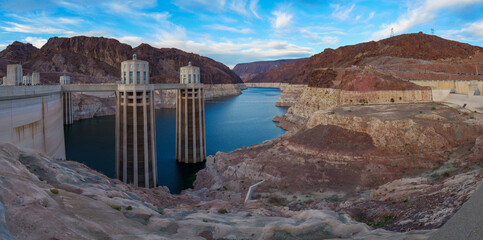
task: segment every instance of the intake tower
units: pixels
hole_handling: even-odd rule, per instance
[[[149,62],[138,60],[135,53],[132,60],[125,61],[121,63],[121,82],[116,93],[116,177],[126,183],[130,183],[137,186],[149,188],[157,186],[157,174],[155,130],[154,88],[149,82]]]

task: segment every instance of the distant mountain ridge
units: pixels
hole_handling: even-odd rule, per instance
[[[301,59],[279,59],[281,60],[267,61],[259,61],[247,63],[240,63],[236,65],[233,69],[234,72],[245,82],[249,81],[257,75],[261,73],[264,73],[268,71],[285,63],[299,60]]]
[[[366,66],[380,63],[384,58],[384,61],[391,61],[391,58],[398,59],[414,59],[432,61],[448,61],[465,59],[469,59],[479,53],[483,53],[483,48],[464,43],[448,40],[437,36],[420,33],[405,34],[381,40],[376,42],[372,41],[358,44],[340,47],[336,49],[325,49],[324,51],[309,58],[283,64],[265,73],[261,73],[248,82],[282,82],[296,84],[307,84],[313,71],[320,68],[346,68],[354,65],[361,66]]]
[[[93,37],[79,36],[70,38],[52,37],[40,50],[29,44],[14,42],[4,50],[0,52],[0,75],[5,75],[7,63],[22,63],[24,72],[40,71],[43,82],[49,84],[58,83],[58,77],[65,70],[71,77],[73,83],[89,83],[112,82],[118,81],[120,77],[120,66],[122,61],[132,59],[132,55],[136,53],[139,59],[148,61],[150,65],[150,79],[152,83],[175,83],[179,81],[179,67],[187,65],[190,60],[193,65],[201,67],[201,78],[202,82],[210,84],[233,83],[242,83],[241,79],[225,65],[212,59],[173,48],[156,48],[146,44],[142,44],[135,48],[119,42],[118,40],[101,37]]]

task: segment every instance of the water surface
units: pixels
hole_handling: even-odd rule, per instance
[[[210,100],[205,103],[205,111],[207,150],[207,155],[214,155],[218,151],[228,152],[243,146],[247,146],[280,136],[285,131],[280,128],[276,127],[272,120],[274,116],[285,114],[288,108],[274,106],[280,95],[279,89],[265,88],[248,88],[239,96]],[[115,116],[105,116],[77,121],[72,125],[65,127],[66,154],[68,159],[79,161],[111,178],[115,178]],[[175,159],[175,139],[176,113],[174,109],[161,109],[156,111],[156,140],[158,168],[158,185],[168,186],[172,193],[178,193],[182,190],[190,187],[195,177],[195,173],[204,167],[204,163],[194,164],[177,163]]]

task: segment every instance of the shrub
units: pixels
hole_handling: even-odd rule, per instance
[[[162,215],[164,213],[162,212],[164,211],[160,210],[157,212]]]
[[[114,209],[118,211],[121,211],[122,209],[123,208],[119,205],[110,205],[112,209]]]
[[[59,190],[54,188],[50,189],[50,192],[54,194],[58,194],[59,192]]]
[[[229,212],[224,208],[220,208],[222,209],[218,209],[218,213],[221,214],[225,214]]]
[[[206,219],[201,220],[206,223],[207,222],[209,221]]]
[[[394,103],[395,102],[394,98],[390,98],[392,99],[390,101]]]
[[[436,110],[436,108],[434,106],[430,109],[435,110]]]
[[[125,208],[127,211],[131,211],[133,209],[132,206],[128,205],[130,206],[128,206]]]

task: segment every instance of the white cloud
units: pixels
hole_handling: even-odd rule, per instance
[[[286,27],[290,25],[292,21],[293,15],[286,12],[279,11],[275,11],[271,13],[275,16],[275,19],[272,20],[272,27],[276,29],[281,29]]]
[[[257,12],[257,8],[258,0],[196,0],[173,0],[172,3],[177,6],[182,10],[190,12],[197,13],[201,10],[211,12],[233,12],[245,16],[250,16],[250,11],[255,17],[260,18]]]
[[[116,39],[123,43],[125,43],[131,45],[133,47],[135,47],[141,44],[141,42],[142,44],[144,39],[142,37],[134,36],[125,36],[121,37],[117,37]]]
[[[249,14],[248,10],[246,9],[247,1],[248,0],[233,0],[229,5],[229,9],[241,15],[243,15],[248,16]]]
[[[342,6],[338,4],[334,4],[330,6],[335,9],[334,10],[332,13],[332,16],[342,21],[346,20],[349,16],[352,10],[354,9],[355,5],[355,4],[350,5],[352,6]]]
[[[206,27],[217,30],[227,31],[231,32],[238,33],[246,34],[253,33],[253,30],[249,28],[238,28],[226,26],[218,24],[214,24],[210,25],[206,25]]]
[[[462,41],[478,41],[483,40],[483,19],[481,20],[467,24],[464,28],[457,30],[449,30],[441,31],[444,38],[447,38]]]
[[[10,26],[4,26],[0,27],[2,29],[9,32],[32,33],[35,34],[72,34],[75,32],[62,29],[52,27],[42,26],[34,26],[16,23],[14,22],[4,22]]]
[[[427,0],[415,8],[410,10],[406,13],[399,17],[397,21],[393,23],[386,25],[382,25],[381,30],[374,33],[371,38],[373,40],[378,40],[389,36],[391,32],[391,29],[393,29],[395,34],[402,33],[417,25],[428,22],[435,18],[436,12],[442,9],[452,7],[463,7],[474,3],[483,2],[483,0],[461,0],[457,1],[451,0]]]
[[[303,37],[305,37],[310,39],[313,41],[310,43],[317,45],[333,45],[340,41],[338,37],[330,36],[321,36],[322,34],[312,31],[307,28],[305,29],[301,29],[299,30]]]
[[[43,38],[37,37],[30,37],[30,36],[22,40],[29,43],[30,43],[34,46],[38,48],[41,48],[47,41],[48,40]]]
[[[375,15],[375,12],[373,11],[369,14],[368,18],[364,21],[366,22],[370,21]]]
[[[254,40],[250,38],[244,39],[217,41],[211,40],[205,36],[197,40],[191,37],[189,38],[184,28],[178,28],[168,31],[161,30],[155,34],[156,39],[148,40],[147,43],[153,46],[158,47],[178,48],[184,51],[191,52],[210,57],[229,65],[241,62],[252,61],[255,59],[273,59],[293,57],[304,57],[312,55],[312,48],[298,46],[294,44],[279,40],[262,40],[258,39]]]
[[[258,5],[258,1],[260,0],[251,0],[250,3],[249,8],[251,12],[252,12],[254,16],[260,19],[262,18],[258,15],[257,11]]]

